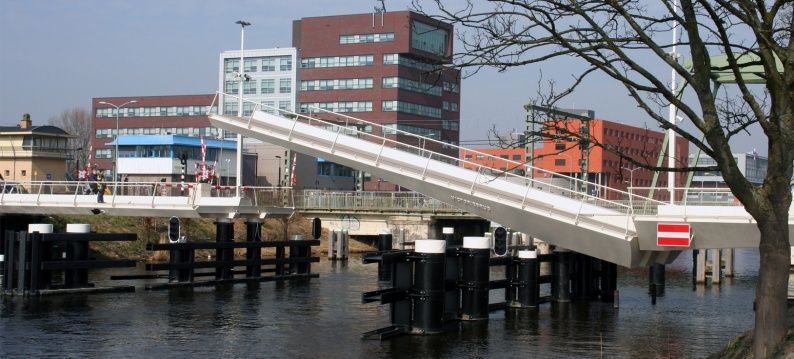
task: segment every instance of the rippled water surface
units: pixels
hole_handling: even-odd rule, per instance
[[[433,336],[403,336],[384,341],[361,340],[361,333],[389,325],[388,307],[373,303],[361,304],[361,292],[378,289],[376,264],[364,265],[355,257],[345,265],[324,260],[312,267],[321,277],[308,282],[278,283],[266,282],[255,286],[241,285],[173,291],[145,291],[141,288],[135,293],[76,295],[32,299],[4,298],[0,307],[0,357],[204,357],[374,358],[381,357],[419,358],[518,357],[562,358],[582,357],[635,358],[665,357],[672,358],[704,357],[716,351],[737,334],[751,328],[753,321],[752,305],[757,271],[758,253],[753,250],[738,250],[736,257],[736,277],[725,279],[720,286],[693,287],[691,283],[691,252],[683,253],[676,262],[667,266],[667,293],[653,306],[647,294],[647,270],[619,271],[620,309],[597,302],[572,303],[567,305],[545,304],[538,309],[492,312],[489,321],[470,323],[452,323],[444,334]],[[492,303],[501,297],[500,293],[493,293]],[[98,275],[107,279],[108,271]]]

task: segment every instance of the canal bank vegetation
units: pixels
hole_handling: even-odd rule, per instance
[[[455,25],[463,48],[451,58],[464,76],[488,67],[504,71],[516,67],[564,66],[567,73],[559,83],[553,79],[538,84],[537,95],[525,107],[528,112],[525,136],[500,140],[502,147],[534,146],[534,142],[564,140],[575,145],[563,150],[588,152],[593,146],[620,158],[614,176],[622,180],[623,167],[643,168],[661,175],[679,172],[708,171],[719,172],[732,193],[756,222],[760,233],[760,272],[755,301],[756,305],[753,350],[755,358],[767,358],[787,336],[787,291],[790,265],[789,214],[792,198],[790,186],[794,164],[794,27],[792,20],[794,2],[787,0],[765,1],[690,1],[626,1],[581,0],[577,1],[538,0],[534,1],[495,0],[487,2],[453,2],[433,0],[435,10],[424,12],[429,2],[413,0],[413,8],[427,15]],[[646,118],[668,132],[669,144],[680,136],[699,152],[714,159],[714,165],[688,166],[686,155],[668,154],[657,144],[639,153],[632,153],[629,146],[604,144],[590,136],[586,116],[559,114],[557,107],[568,103],[561,100],[578,90],[588,90],[591,101],[622,93],[644,112]],[[759,186],[747,179],[733,155],[738,138],[751,133],[767,147],[760,152],[768,154],[768,166],[762,182]],[[672,185],[680,182],[671,175],[666,182]],[[681,197],[667,192],[664,199]],[[665,166],[659,159],[670,158]]]
[[[134,242],[92,242],[91,249],[97,256],[107,258],[122,258],[146,261],[162,261],[168,259],[165,251],[151,252],[146,250],[147,243],[167,243],[168,222],[169,218],[151,217],[121,217],[97,215],[89,216],[62,215],[45,217],[43,222],[53,224],[55,232],[64,232],[67,223],[86,223],[91,225],[91,230],[98,233],[135,233],[139,239]],[[311,239],[311,219],[298,215],[287,218],[264,219],[262,230],[262,241],[286,240],[292,235],[301,235],[306,239]],[[204,218],[181,218],[181,229],[187,240],[195,242],[208,242],[215,241],[215,226],[214,219]],[[235,219],[234,224],[234,241],[246,241],[245,219]],[[323,229],[320,246],[313,248],[313,253],[317,255],[327,253],[328,230]],[[350,241],[350,253],[374,250],[373,246],[357,241]],[[213,251],[197,249],[196,253],[199,258],[215,255]],[[237,248],[234,256],[241,258],[245,258],[245,249]],[[274,255],[275,248],[264,248],[263,255]]]

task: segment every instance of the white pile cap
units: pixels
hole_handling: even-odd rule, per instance
[[[90,233],[91,229],[90,224],[85,224],[71,223],[66,225],[66,232],[69,233]]]
[[[445,234],[454,234],[454,228],[452,227],[443,227],[442,229],[442,233]]]
[[[381,228],[380,234],[382,235],[386,235],[391,234],[391,232],[389,228],[383,228],[382,230]]]
[[[28,233],[38,232],[41,233],[53,233],[53,225],[51,224],[29,224],[28,227]]]
[[[537,258],[537,252],[534,250],[520,250],[518,253],[518,257],[522,259],[533,259]]]
[[[490,240],[485,237],[467,236],[463,238],[463,248],[474,249],[490,249]]]
[[[442,240],[423,239],[421,240],[415,240],[415,252],[420,253],[426,253],[430,254],[445,253],[446,245],[446,241]]]

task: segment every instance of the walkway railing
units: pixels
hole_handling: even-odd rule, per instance
[[[383,212],[436,213],[442,212],[447,213],[465,214],[466,212],[433,198],[427,197],[415,192],[385,192],[336,191],[318,190],[304,190],[296,193],[296,208],[305,211],[360,211]]]
[[[1,181],[0,186],[0,205],[25,203],[48,204],[75,204],[85,202],[86,197],[96,197],[101,182],[93,181]],[[157,197],[181,197],[186,199],[185,205],[196,205],[198,198],[203,197],[236,197],[235,187],[221,186],[205,184],[202,188],[207,193],[200,193],[199,183],[157,182],[102,182],[105,186],[104,202],[113,205],[126,198],[149,198],[152,205]],[[252,206],[294,207],[294,200],[291,187],[276,187],[242,186],[241,197],[249,200]]]

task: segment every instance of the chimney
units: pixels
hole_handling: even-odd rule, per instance
[[[32,123],[30,116],[30,114],[26,113],[24,113],[21,121],[19,127],[23,129],[27,129],[31,127]]]

